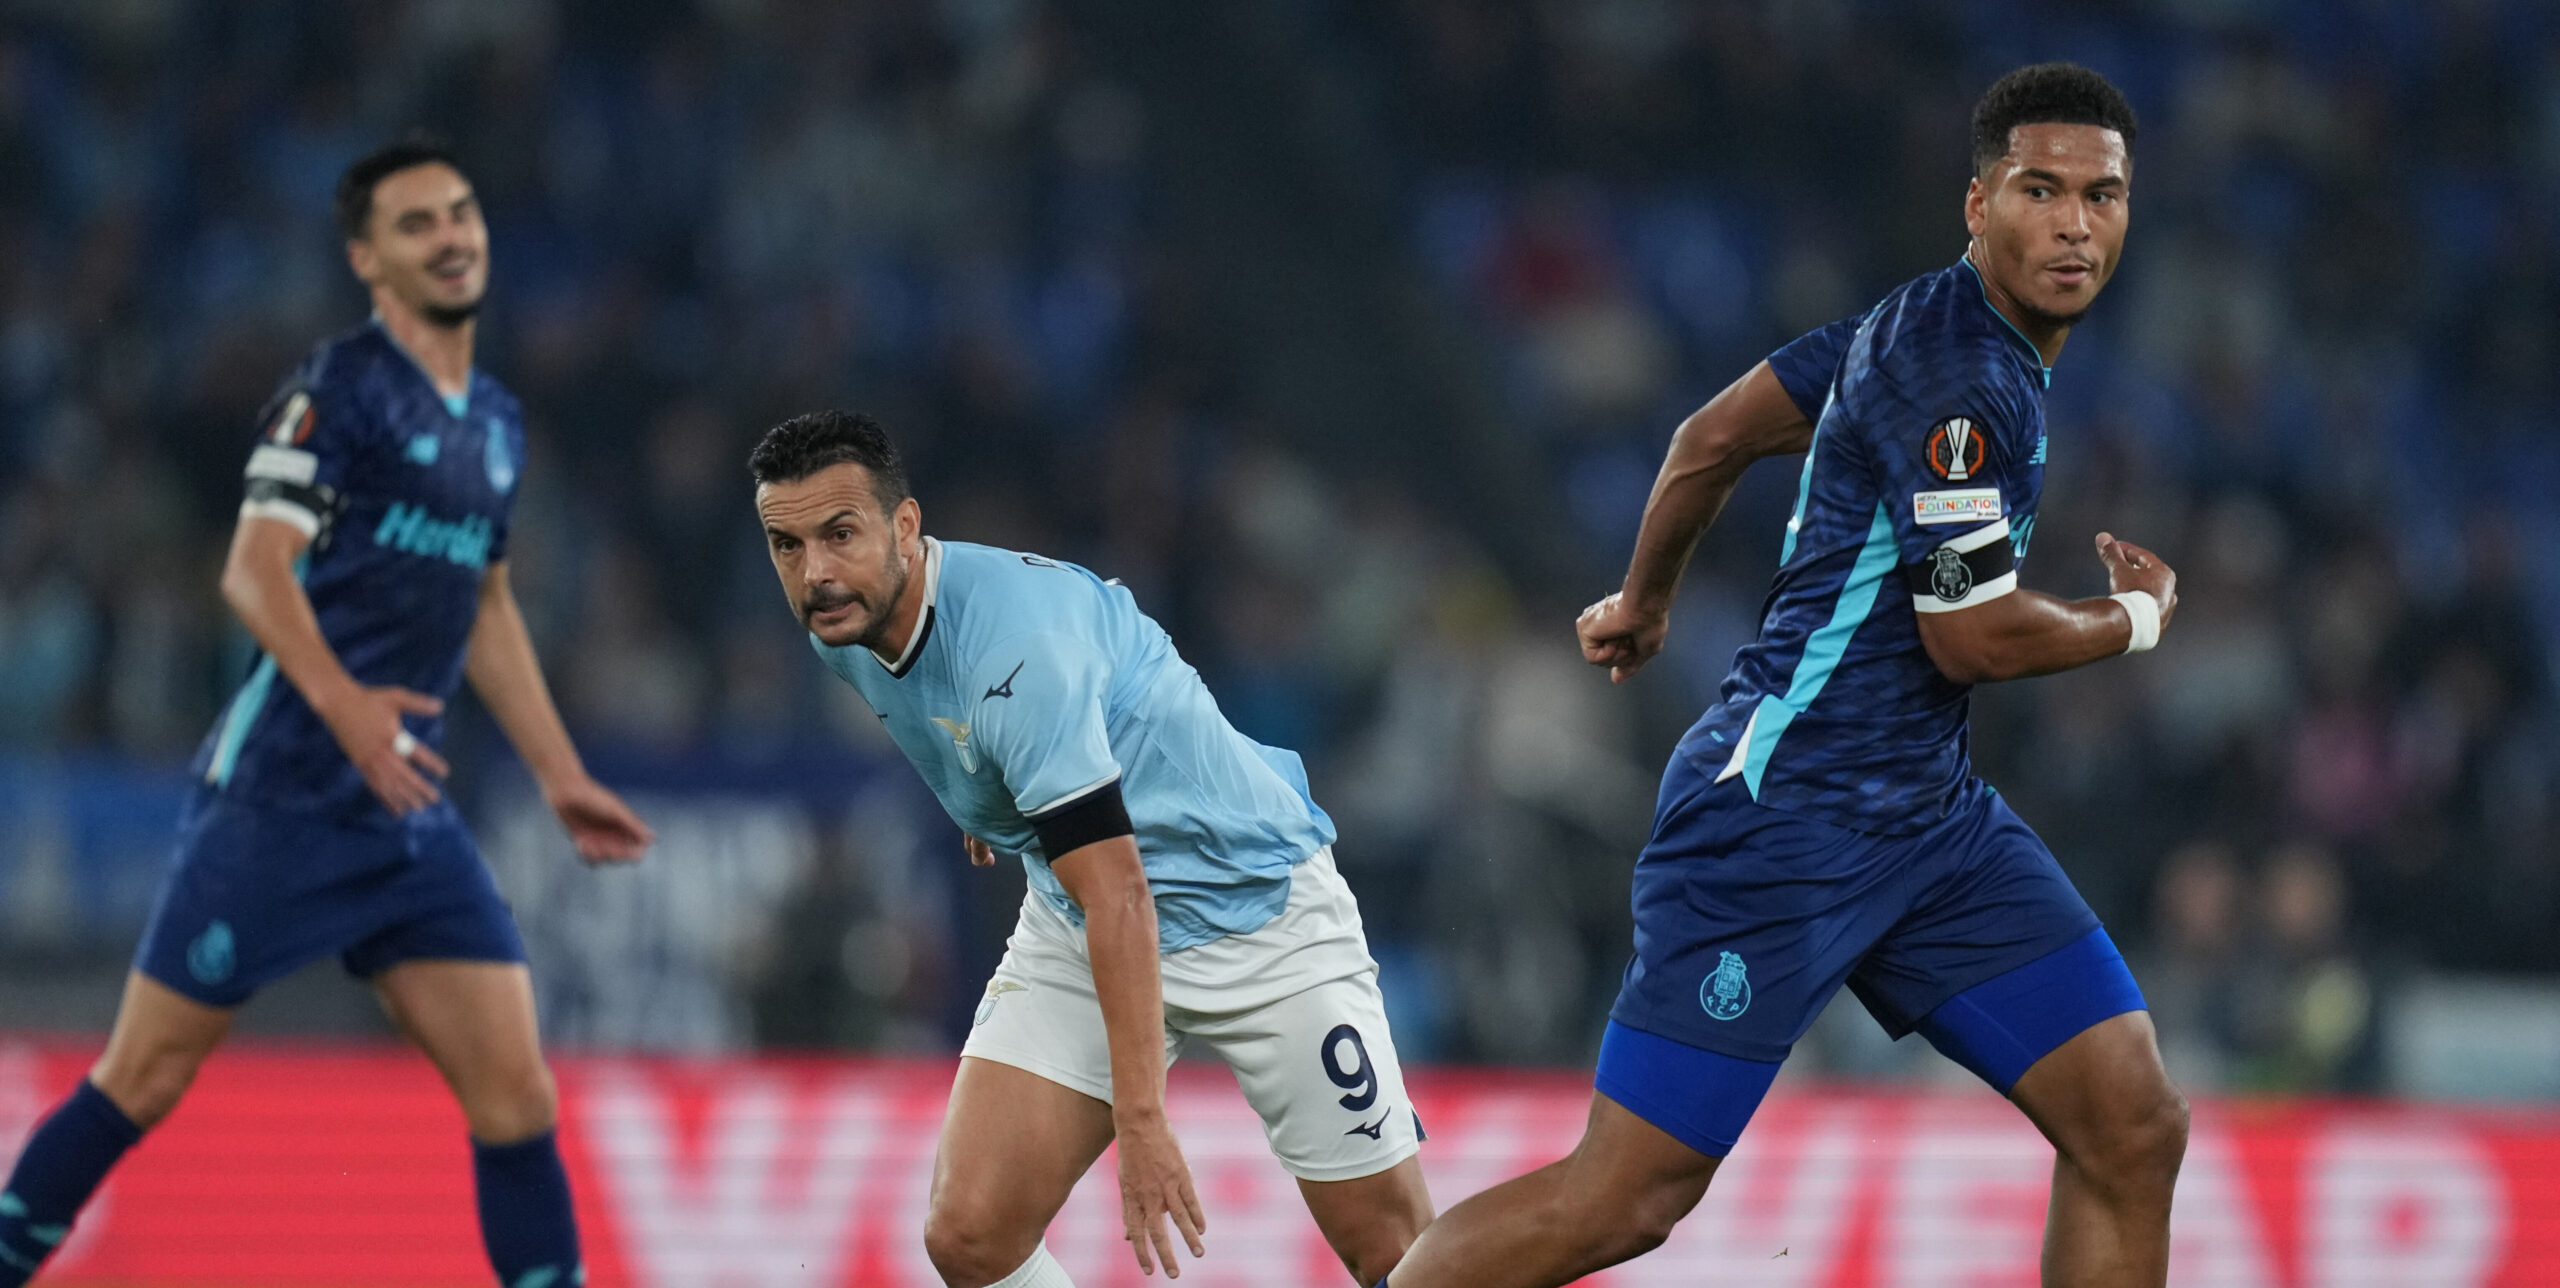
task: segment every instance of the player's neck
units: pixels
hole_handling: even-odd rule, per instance
[[[894,664],[907,655],[909,644],[922,619],[927,592],[926,562],[927,556],[925,540],[919,537],[914,553],[908,557],[906,583],[873,650],[884,664]]]
[[[376,292],[375,313],[381,325],[423,371],[440,394],[454,397],[469,391],[477,319],[467,319],[454,326],[443,326],[429,321],[412,308]]]
[[[1968,248],[1966,258],[1981,285],[1986,301],[2038,352],[2042,366],[2050,368],[2055,365],[2071,330],[2070,324],[2042,318],[2024,309],[1982,265],[1984,261],[1977,243]]]

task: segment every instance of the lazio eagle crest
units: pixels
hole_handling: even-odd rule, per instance
[[[929,717],[931,723],[942,728],[952,739],[961,767],[965,773],[974,775],[978,768],[978,759],[970,744],[971,727],[967,724],[938,717]]]

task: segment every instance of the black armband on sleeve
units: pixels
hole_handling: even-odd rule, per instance
[[[1134,829],[1124,803],[1119,779],[1115,778],[1029,817],[1047,858],[1054,861],[1079,848],[1117,837],[1134,835]]]
[[[1927,558],[1904,566],[1902,571],[1917,612],[1946,612],[1968,607],[2008,594],[2016,588],[2016,560],[2006,520],[1949,541],[1933,550]]]

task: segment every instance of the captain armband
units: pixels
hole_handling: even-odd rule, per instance
[[[1112,777],[1059,800],[1026,817],[1033,827],[1046,857],[1053,862],[1081,847],[1135,833],[1124,803],[1118,774]]]
[[[1925,559],[1904,566],[1903,573],[1916,611],[1924,613],[1950,612],[1972,607],[2011,593],[2017,588],[2016,561],[2008,519],[2004,519],[1962,534],[1933,549]]]
[[[238,517],[275,519],[289,524],[308,537],[317,538],[335,516],[339,504],[335,489],[316,481],[318,459],[313,453],[299,448],[263,444],[254,449],[244,473],[247,488]]]

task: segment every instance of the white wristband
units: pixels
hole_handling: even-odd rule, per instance
[[[2108,597],[2123,606],[2128,614],[2131,626],[2131,638],[2125,653],[2144,653],[2157,645],[2161,632],[2161,607],[2157,598],[2147,591],[2136,590],[2114,594]]]

